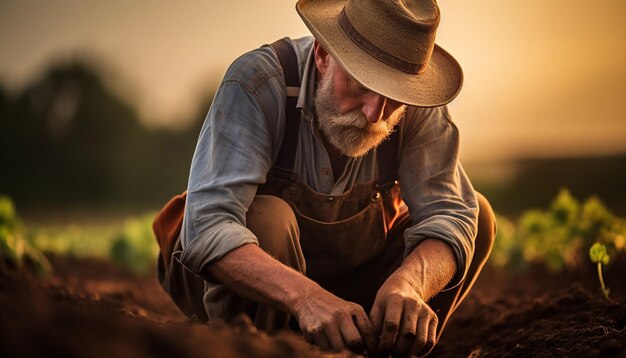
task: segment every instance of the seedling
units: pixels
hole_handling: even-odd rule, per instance
[[[601,286],[601,290],[606,300],[607,299],[610,291],[605,285],[603,278],[602,265],[606,265],[609,263],[610,257],[607,252],[605,245],[600,243],[596,242],[591,247],[589,251],[589,255],[592,262],[597,264],[597,270],[599,279]]]

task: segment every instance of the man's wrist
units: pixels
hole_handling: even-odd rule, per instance
[[[415,274],[415,267],[409,267],[403,265],[395,271],[392,275],[395,279],[405,283],[411,287],[420,297],[424,298],[424,284],[423,280],[419,276]]]
[[[296,285],[296,289],[291,290],[285,302],[285,306],[288,313],[295,317],[297,317],[302,310],[312,298],[317,295],[320,290],[324,289],[313,281],[306,278],[302,283],[302,286]]]
[[[423,241],[419,244],[411,251],[395,274],[413,287],[416,292],[426,301],[443,289],[454,276],[458,268],[456,262],[453,250],[447,243],[436,239],[428,239]]]

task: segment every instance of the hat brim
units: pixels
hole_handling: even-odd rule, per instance
[[[429,64],[424,71],[418,74],[408,73],[388,65],[378,60],[363,50],[349,38],[339,24],[339,15],[345,4],[346,0],[299,0],[296,9],[306,25],[320,44],[335,60],[345,72],[366,88],[383,96],[404,104],[421,107],[435,107],[444,105],[452,101],[459,94],[463,81],[463,74],[460,65],[453,57],[439,46],[435,45]]]

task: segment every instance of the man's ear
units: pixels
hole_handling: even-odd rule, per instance
[[[330,65],[331,56],[328,53],[319,43],[317,40],[314,43],[314,54],[316,66],[318,70],[322,76],[326,73]]]

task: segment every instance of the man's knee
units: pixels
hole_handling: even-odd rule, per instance
[[[283,263],[304,272],[304,260],[299,241],[300,234],[297,220],[293,211],[289,205],[283,200],[275,196],[265,195],[257,195],[248,210],[246,219],[247,221],[246,225],[258,238],[260,247],[266,252]]]
[[[485,259],[489,256],[495,240],[496,232],[496,219],[495,214],[488,200],[480,193],[476,192],[479,207],[478,226],[477,235],[475,243],[475,257],[484,257]]]

